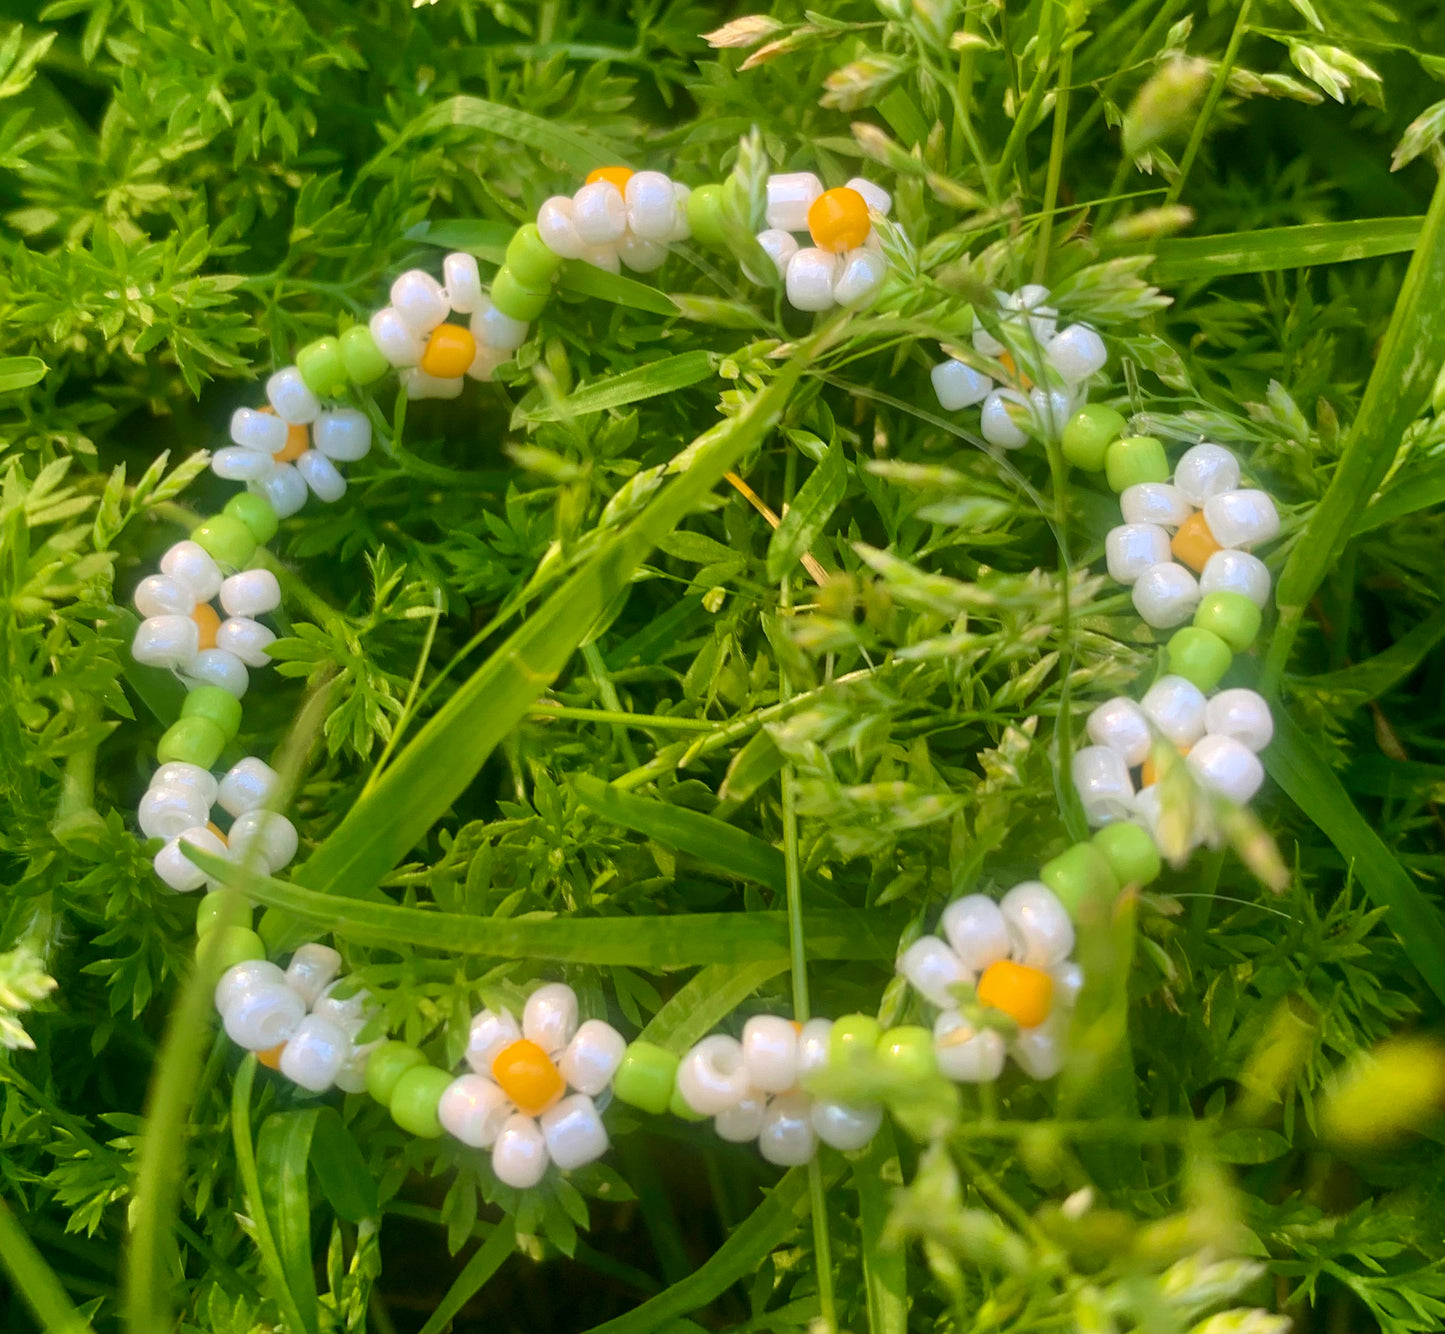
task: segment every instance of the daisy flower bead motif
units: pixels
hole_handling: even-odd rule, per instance
[[[443,1129],[466,1146],[491,1149],[492,1169],[502,1183],[521,1190],[538,1184],[550,1163],[568,1171],[600,1158],[610,1145],[600,1114],[628,1044],[612,1026],[598,1019],[579,1023],[576,993],[566,984],[551,983],[534,991],[525,1004],[520,1025],[510,1011],[485,1009],[474,1017],[465,1058],[472,1071],[455,1078],[443,1093],[436,1113]]]

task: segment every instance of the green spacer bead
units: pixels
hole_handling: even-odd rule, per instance
[[[362,385],[373,383],[391,370],[390,364],[377,347],[369,328],[365,325],[357,325],[348,329],[340,335],[338,342],[340,354],[346,373],[355,384]]]
[[[523,321],[530,321],[536,318],[546,306],[549,295],[548,291],[538,291],[524,287],[505,264],[494,277],[491,288],[490,298],[496,309],[510,318]]]
[[[546,245],[534,223],[527,223],[518,229],[507,246],[505,254],[505,266],[521,286],[532,291],[546,291],[561,266],[562,258]]]
[[[239,963],[266,958],[266,948],[260,937],[247,927],[232,926],[224,929],[218,945],[218,971],[222,973]],[[210,932],[199,936],[196,949],[198,957],[205,946]]]
[[[223,513],[205,521],[192,530],[190,538],[201,546],[220,565],[238,570],[243,569],[254,553],[257,546],[256,537],[242,520]]]
[[[722,248],[726,246],[726,231],[723,206],[723,187],[719,184],[706,184],[692,191],[687,201],[686,208],[687,219],[692,238],[699,244],[707,247]]]
[[[380,1104],[389,1105],[396,1086],[402,1075],[412,1068],[427,1065],[426,1058],[416,1047],[399,1041],[389,1040],[383,1042],[372,1051],[366,1063],[365,1080],[368,1093]]]
[[[443,1129],[438,1117],[438,1108],[442,1095],[453,1081],[453,1077],[449,1072],[427,1065],[420,1065],[404,1071],[395,1083],[388,1106],[393,1120],[399,1127],[420,1138],[439,1138]]]
[[[1063,430],[1061,443],[1063,455],[1068,462],[1084,471],[1099,472],[1105,468],[1106,453],[1111,443],[1120,438],[1126,426],[1126,419],[1115,410],[1102,404],[1090,404],[1079,409],[1070,419]]]
[[[262,495],[246,492],[241,492],[231,497],[224,507],[223,514],[242,522],[251,533],[258,544],[263,544],[275,537],[279,524],[278,517],[270,502]]]
[[[180,718],[201,718],[208,719],[220,728],[226,741],[234,740],[239,730],[242,714],[241,701],[224,689],[209,685],[198,685],[191,689],[182,705]]]
[[[1076,843],[1041,867],[1040,879],[1059,899],[1072,918],[1077,918],[1080,907],[1089,900],[1110,898],[1118,892],[1120,885],[1112,865],[1105,853],[1092,843]]]
[[[1258,634],[1261,623],[1261,610],[1251,599],[1240,593],[1229,591],[1217,591],[1205,595],[1196,609],[1193,619],[1194,626],[1213,633],[1223,640],[1234,653],[1241,653],[1248,649]]]
[[[637,1040],[629,1044],[613,1080],[613,1094],[622,1102],[654,1114],[661,1114],[670,1107],[679,1060],[677,1055],[653,1043]]]
[[[1156,880],[1162,869],[1160,855],[1152,837],[1140,826],[1125,820],[1104,826],[1093,835],[1092,843],[1107,859],[1117,881],[1122,885],[1142,886]]]
[[[674,1084],[667,1109],[672,1115],[682,1120],[695,1123],[704,1121],[709,1119],[707,1115],[696,1111],[685,1101],[679,1088]]]
[[[832,1065],[844,1065],[860,1059],[865,1055],[871,1055],[876,1051],[882,1032],[880,1024],[874,1017],[860,1013],[843,1016],[835,1022],[830,1034],[828,1060]]]
[[[166,729],[157,747],[157,757],[163,763],[178,761],[194,764],[206,769],[213,768],[228,740],[220,726],[209,718],[200,716],[183,717]]]
[[[1229,645],[1218,635],[1211,631],[1194,626],[1187,626],[1175,632],[1168,642],[1166,651],[1170,672],[1191,681],[1203,692],[1207,694],[1213,691],[1230,666],[1233,657]]]
[[[1114,441],[1106,447],[1105,468],[1107,481],[1112,490],[1119,494],[1131,485],[1149,482],[1168,482],[1170,474],[1164,448],[1160,441],[1152,437],[1127,437]]]
[[[335,338],[323,337],[308,344],[299,350],[296,356],[296,364],[305,382],[315,395],[322,397],[337,397],[344,393],[347,387],[348,373],[339,342]]]
[[[932,1035],[929,1030],[919,1026],[900,1026],[888,1030],[881,1035],[877,1048],[877,1055],[891,1072],[901,1078],[914,1080],[927,1078],[937,1073],[937,1064]]]
[[[203,896],[197,908],[196,931],[198,938],[205,935],[216,927],[225,897],[225,891],[212,891]],[[231,926],[249,930],[252,919],[252,908],[248,905],[242,905]],[[264,957],[264,943],[263,952],[260,957]]]

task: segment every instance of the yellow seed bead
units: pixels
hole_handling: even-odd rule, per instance
[[[445,322],[432,331],[420,363],[421,370],[426,374],[440,378],[453,379],[464,375],[474,360],[476,353],[476,340],[467,328]]]
[[[1047,1019],[1052,1007],[1053,981],[1049,974],[1039,969],[1001,959],[989,966],[979,980],[976,993],[980,1004],[1000,1010],[1012,1018],[1024,1029],[1036,1027]]]
[[[613,184],[620,192],[625,193],[627,183],[634,173],[631,169],[618,165],[595,168],[587,175],[585,183],[589,185],[599,180],[606,180]]]
[[[292,462],[310,449],[309,428],[304,425],[291,424],[288,428],[287,442],[284,447],[272,456],[276,462]]]
[[[839,253],[859,247],[867,240],[871,226],[866,202],[858,192],[844,186],[824,191],[809,208],[807,216],[808,227],[815,246],[828,252]]]
[[[281,1057],[287,1044],[281,1043],[272,1048],[257,1052],[257,1058],[260,1064],[270,1069],[279,1071]]]
[[[508,1045],[493,1059],[492,1077],[522,1113],[535,1117],[557,1102],[565,1091],[565,1082],[553,1062],[540,1047],[528,1040],[522,1039]]]
[[[199,630],[199,648],[203,650],[216,647],[216,635],[221,623],[219,615],[209,603],[198,603],[191,614]]]
[[[1201,573],[1210,556],[1222,549],[1214,537],[1201,510],[1194,513],[1180,526],[1171,542],[1171,550],[1177,559],[1197,573]]]

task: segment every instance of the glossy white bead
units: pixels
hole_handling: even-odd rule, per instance
[[[469,314],[476,309],[483,295],[483,291],[476,257],[464,252],[453,252],[444,257],[443,274],[445,294],[450,311],[460,314]]]
[[[1237,592],[1247,597],[1262,609],[1267,605],[1271,586],[1271,578],[1267,567],[1256,556],[1241,550],[1224,549],[1214,552],[1208,559],[1199,580],[1202,595],[1217,592]]]
[[[1074,948],[1075,936],[1073,924],[1061,901],[1047,886],[1037,881],[1025,881],[1011,888],[1000,901],[1000,910],[1008,926],[1014,961],[1033,967],[1048,969],[1066,960]]]
[[[502,1184],[518,1189],[527,1189],[537,1184],[545,1174],[548,1163],[548,1155],[544,1137],[535,1119],[515,1112],[503,1123],[493,1147],[491,1162],[492,1170]]]
[[[520,1026],[510,1012],[483,1009],[472,1019],[465,1059],[472,1070],[479,1074],[490,1076],[494,1060],[501,1051],[522,1037]]]
[[[992,391],[984,400],[980,418],[980,431],[986,441],[993,446],[1008,449],[1020,448],[1028,443],[1028,434],[1019,421],[1031,421],[1032,412],[1029,400],[1015,390],[1005,388]],[[1011,408],[1026,410],[1016,414]]]
[[[185,790],[193,794],[208,810],[216,801],[218,793],[218,781],[212,773],[197,765],[180,761],[172,761],[161,764],[151,778],[151,788],[166,787]]]
[[[1071,777],[1090,827],[1098,828],[1127,818],[1132,808],[1134,790],[1126,763],[1114,750],[1101,746],[1089,746],[1076,751],[1071,762]]]
[[[1037,432],[1047,438],[1058,439],[1077,408],[1076,399],[1070,391],[1056,388],[1047,391],[1038,386],[1029,390],[1028,397],[1033,421]]]
[[[276,771],[257,757],[245,757],[231,768],[219,782],[217,800],[224,810],[234,818],[250,811],[266,807],[274,801],[280,790],[280,778]]]
[[[863,197],[870,211],[885,217],[891,212],[892,197],[888,191],[877,184],[860,177],[854,177],[846,182],[846,188],[854,190]]]
[[[150,617],[141,622],[134,636],[131,649],[132,658],[139,664],[165,668],[178,668],[187,665],[195,656],[199,649],[199,627],[190,616],[163,615]]]
[[[1194,509],[1177,488],[1167,483],[1138,483],[1125,488],[1120,497],[1121,514],[1126,524],[1155,524],[1168,528],[1177,528],[1191,516]]]
[[[474,1148],[492,1148],[507,1118],[513,1114],[514,1108],[504,1091],[491,1080],[474,1073],[460,1075],[444,1092],[438,1104],[438,1118],[443,1128],[457,1141]]]
[[[348,982],[343,978],[328,985],[312,1006],[312,1012],[321,1015],[344,1030],[353,1041],[365,1026],[371,1017],[370,993],[363,989],[354,991],[343,997],[338,994]]]
[[[847,252],[843,257],[840,272],[835,282],[834,299],[838,305],[851,309],[859,309],[870,303],[878,293],[887,277],[888,262],[881,252],[867,248],[857,248]]]
[[[991,378],[958,360],[951,358],[931,368],[930,376],[933,387],[941,407],[949,412],[969,407],[982,401],[992,391],[993,383]]]
[[[287,983],[303,1000],[310,1009],[316,1005],[325,989],[337,978],[342,965],[342,957],[335,949],[315,942],[298,946],[289,963],[285,975]]]
[[[196,598],[189,585],[168,575],[150,575],[137,584],[133,601],[139,615],[144,618],[163,615],[190,616],[196,604]]]
[[[389,305],[371,316],[369,328],[378,349],[386,360],[395,368],[414,366],[419,362],[425,350],[425,339],[414,332],[400,313]]]
[[[390,290],[390,303],[412,334],[423,340],[448,317],[449,307],[446,291],[430,273],[414,268],[403,273],[395,279]]]
[[[228,446],[215,451],[211,458],[210,469],[219,477],[225,480],[247,482],[264,480],[274,471],[276,464],[272,457],[257,451],[237,446]]]
[[[996,358],[1006,350],[1005,345],[992,335],[984,325],[975,310],[971,343],[975,350],[984,356]]]
[[[1175,469],[1174,484],[1192,505],[1201,508],[1211,497],[1239,488],[1240,470],[1238,461],[1231,451],[1215,444],[1204,443],[1192,447],[1182,455]]]
[[[323,412],[312,426],[312,438],[314,447],[330,459],[340,462],[358,461],[369,453],[372,435],[370,421],[363,412],[348,408],[335,408]]]
[[[522,346],[526,339],[529,327],[528,323],[505,315],[492,304],[489,298],[485,299],[470,319],[470,330],[478,343],[500,351],[512,351]]]
[[[223,578],[220,570],[207,551],[194,541],[184,540],[171,546],[162,557],[160,563],[161,571],[189,588],[197,602],[209,601],[216,596]]]
[[[428,400],[432,399],[447,400],[459,397],[464,386],[464,377],[437,377],[423,371],[418,367],[413,366],[401,370],[399,377],[409,400]]]
[[[366,1091],[366,1068],[371,1052],[379,1045],[379,1041],[371,1042],[358,1046],[353,1042],[348,1051],[347,1056],[335,1078],[335,1087],[346,1093],[358,1094]]]
[[[522,1036],[552,1056],[562,1052],[578,1029],[578,1005],[576,995],[571,987],[561,983],[550,983],[539,988],[529,996],[525,1004],[522,1020]]]
[[[592,1098],[581,1092],[565,1098],[541,1115],[540,1124],[549,1157],[562,1170],[572,1170],[599,1159],[607,1150],[609,1143],[607,1134]]]
[[[233,1042],[245,1049],[253,1051],[265,1051],[287,1041],[294,1035],[306,1016],[305,1004],[287,987],[262,980],[238,991],[222,1013],[224,1029]]]
[[[661,267],[668,257],[668,250],[665,243],[638,238],[629,233],[618,242],[616,248],[619,262],[631,271],[641,273],[651,273]]]
[[[306,383],[299,369],[295,366],[289,366],[273,374],[266,383],[267,398],[279,419],[290,425],[307,425],[316,419],[321,409],[320,401]]]
[[[1279,516],[1273,501],[1265,492],[1258,490],[1234,490],[1215,495],[1204,503],[1203,512],[1211,533],[1221,547],[1240,548],[1270,541],[1277,536],[1280,528]]]
[[[1141,618],[1153,628],[1162,629],[1178,626],[1190,620],[1201,599],[1200,587],[1192,572],[1178,562],[1166,561],[1149,567],[1137,579],[1132,588],[1132,601]]]
[[[257,668],[267,666],[270,660],[266,650],[276,637],[270,629],[251,618],[231,617],[221,622],[216,632],[216,646],[233,654],[249,667]]]
[[[766,185],[766,226],[789,232],[803,232],[807,230],[807,215],[811,206],[823,192],[822,182],[812,172],[778,174],[770,176]]]
[[[735,1104],[715,1116],[713,1122],[715,1132],[723,1140],[734,1143],[745,1143],[756,1139],[761,1129],[763,1114],[767,1104],[767,1095],[755,1091],[751,1091]]]
[[[914,942],[902,953],[897,963],[897,971],[922,995],[933,1004],[942,1008],[950,1008],[958,1003],[951,988],[974,983],[974,975],[944,941],[927,934]]]
[[[1169,535],[1163,528],[1153,524],[1129,524],[1117,526],[1106,535],[1105,549],[1108,572],[1113,579],[1121,584],[1130,585],[1147,569],[1154,565],[1169,562],[1171,553]]]
[[[617,275],[620,271],[620,260],[616,243],[602,245],[586,246],[579,258],[583,262],[607,272]]]
[[[213,648],[199,651],[184,670],[182,676],[189,688],[198,685],[213,685],[225,690],[239,699],[245,697],[249,684],[249,675],[245,664],[233,654],[223,649]]]
[[[817,1138],[834,1149],[845,1152],[859,1150],[866,1146],[876,1134],[882,1123],[882,1108],[879,1104],[853,1105],[826,1099],[814,1101],[811,1108],[811,1122]]]
[[[1087,735],[1096,745],[1109,747],[1122,757],[1126,765],[1132,768],[1140,765],[1147,759],[1152,738],[1147,717],[1133,700],[1120,696],[1105,702],[1091,711],[1086,724]]]
[[[1064,1065],[1066,1027],[1057,1013],[1036,1028],[1022,1031],[1013,1041],[1011,1051],[1014,1060],[1031,1079],[1048,1080],[1058,1074]]]
[[[466,373],[467,377],[481,382],[490,382],[497,368],[512,358],[511,352],[492,348],[482,342],[478,342],[473,360]]]
[[[264,959],[242,961],[224,972],[217,983],[213,995],[215,1010],[223,1015],[237,998],[260,984],[276,987],[285,987],[284,973],[278,966]]]
[[[281,813],[262,809],[254,809],[235,818],[228,835],[229,856],[232,861],[271,874],[283,869],[294,858],[299,844],[298,835],[293,824]]]
[[[675,223],[675,199],[671,180],[662,173],[654,171],[640,171],[632,174],[625,184],[624,195],[628,230],[640,240],[666,243],[672,231]]]
[[[578,233],[574,222],[572,198],[565,196],[555,196],[546,200],[539,209],[536,222],[541,240],[554,253],[564,259],[579,259],[586,246]]]
[[[557,1062],[558,1069],[570,1088],[593,1097],[601,1094],[611,1081],[622,1061],[627,1045],[626,1039],[611,1025],[601,1020],[592,1019],[584,1022],[578,1028]]]
[[[758,233],[756,238],[760,246],[772,261],[778,278],[784,278],[790,261],[800,248],[798,241],[792,234],[778,229],[768,229]],[[764,278],[745,270],[751,280],[760,284],[764,283]]]
[[[247,489],[265,498],[271,505],[278,518],[283,519],[299,512],[305,505],[309,494],[305,482],[292,464],[285,463],[277,465],[270,477],[259,483],[250,484]]]
[[[764,1111],[757,1141],[760,1154],[767,1161],[778,1166],[796,1166],[808,1162],[816,1151],[817,1137],[812,1123],[810,1098],[800,1094],[785,1094],[771,1100]]]
[[[786,292],[789,303],[796,309],[808,312],[822,312],[834,306],[833,290],[838,270],[838,255],[808,246],[798,250],[788,262],[786,274]]]
[[[797,1080],[797,1031],[790,1021],[777,1016],[759,1015],[748,1018],[742,1033],[743,1060],[749,1081],[754,1088],[771,1093],[781,1092],[793,1087]]]
[[[1012,311],[1028,312],[1046,309],[1046,304],[1051,290],[1040,284],[1033,283],[1023,285],[1012,294],[1000,292],[996,293],[1001,308]]]
[[[333,503],[341,499],[346,491],[346,480],[332,460],[318,450],[312,449],[302,454],[296,461],[296,469],[311,491],[324,503]]]
[[[833,1021],[825,1018],[814,1018],[805,1023],[797,1037],[797,1077],[800,1082],[828,1065]]]
[[[285,448],[288,435],[288,425],[277,415],[246,408],[239,408],[232,415],[229,431],[231,439],[236,445],[269,457]]]
[[[1158,680],[1146,693],[1141,701],[1141,708],[1155,728],[1164,738],[1180,749],[1190,747],[1205,733],[1205,697],[1193,683],[1182,677],[1167,675]]]
[[[1093,330],[1081,324],[1072,324],[1055,334],[1047,343],[1047,352],[1050,361],[1066,383],[1077,384],[1103,368],[1107,360],[1107,350],[1101,337]]]
[[[730,1035],[716,1034],[702,1039],[684,1057],[677,1070],[677,1090],[688,1106],[699,1115],[715,1116],[736,1103],[748,1093],[750,1086],[741,1044]]]
[[[302,1088],[319,1093],[331,1087],[350,1053],[351,1046],[347,1034],[326,1019],[313,1014],[303,1019],[282,1050],[279,1062],[280,1073]]]
[[[257,568],[239,573],[228,578],[223,582],[219,595],[223,610],[230,616],[245,616],[252,617],[274,611],[280,604],[281,597],[279,583],[275,575],[268,569]]]
[[[976,1029],[954,1009],[940,1013],[933,1026],[934,1050],[940,1073],[954,1082],[983,1083],[995,1081],[1002,1072],[1006,1055],[1006,1044],[1001,1035],[992,1029]]]
[[[954,953],[965,968],[980,973],[994,962],[1007,957],[1010,951],[1010,939],[1005,919],[993,899],[981,894],[972,894],[953,901],[943,911],[940,924]]]
[[[205,825],[210,816],[210,804],[194,789],[153,784],[140,800],[138,811],[138,821],[144,837],[171,840],[190,828]]]
[[[585,247],[610,246],[621,240],[627,228],[627,209],[623,194],[608,180],[598,180],[582,187],[573,197],[573,222],[578,235]]]
[[[1066,961],[1049,970],[1054,982],[1054,1000],[1056,1007],[1073,1008],[1084,986],[1084,973],[1081,965],[1074,961]]]
[[[666,239],[671,243],[680,243],[691,239],[691,234],[687,211],[687,207],[691,192],[691,188],[679,182],[673,182],[674,200],[674,220],[672,230]]]
[[[1233,737],[1220,734],[1207,734],[1187,753],[1186,762],[1196,779],[1209,790],[1239,805],[1245,804],[1256,794],[1264,779],[1263,765],[1251,749]]]
[[[1206,734],[1231,737],[1256,753],[1264,749],[1271,741],[1274,730],[1271,711],[1265,699],[1255,691],[1245,688],[1231,688],[1217,693],[1207,701],[1205,713]]]

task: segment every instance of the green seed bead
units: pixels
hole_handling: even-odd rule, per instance
[[[680,1060],[678,1056],[655,1044],[638,1040],[629,1044],[613,1080],[613,1095],[622,1102],[654,1114],[660,1114],[669,1109],[675,1085],[675,1077]]]
[[[679,1088],[674,1084],[667,1109],[672,1115],[682,1120],[695,1123],[704,1121],[709,1119],[707,1115],[695,1111],[684,1099]]]
[[[393,1120],[399,1127],[420,1138],[439,1138],[443,1129],[438,1117],[438,1107],[442,1096],[454,1078],[449,1072],[427,1065],[418,1065],[403,1072],[395,1084],[388,1105]]]
[[[198,937],[202,937],[215,928],[219,920],[222,905],[226,896],[224,891],[211,891],[204,896],[197,907],[196,930]],[[242,903],[232,922],[231,926],[249,930],[252,919],[252,908],[248,905]]]
[[[686,203],[687,220],[692,237],[697,243],[705,247],[722,248],[726,246],[726,232],[723,207],[723,190],[721,184],[706,184],[692,191]]]
[[[247,492],[239,492],[226,503],[222,514],[241,521],[251,533],[258,544],[264,544],[274,537],[280,523],[272,505],[264,496]]]
[[[1080,907],[1088,901],[1111,898],[1118,892],[1120,885],[1112,865],[1105,853],[1097,846],[1088,842],[1076,844],[1045,864],[1040,870],[1040,879],[1059,899],[1072,918],[1077,918]]]
[[[389,1106],[397,1083],[408,1070],[428,1064],[421,1050],[403,1042],[389,1040],[384,1041],[371,1052],[366,1064],[365,1078],[367,1091],[377,1102]]]
[[[523,321],[531,321],[541,314],[547,303],[549,293],[526,288],[505,264],[495,276],[492,283],[490,297],[493,305],[503,314],[511,318]]]
[[[521,286],[532,291],[545,291],[550,285],[563,260],[546,245],[534,223],[528,223],[519,228],[510,241],[505,252],[505,266]]]
[[[219,725],[207,717],[195,716],[187,717],[183,716],[164,733],[157,747],[157,757],[163,763],[178,761],[197,765],[209,770],[214,766],[226,744],[227,738]]]
[[[1204,596],[1197,608],[1193,620],[1194,626],[1218,635],[1234,653],[1241,653],[1248,649],[1258,634],[1261,623],[1261,610],[1251,599],[1240,593],[1229,591],[1217,591]]]
[[[1162,864],[1158,850],[1152,838],[1143,828],[1130,822],[1116,822],[1102,828],[1093,835],[1092,843],[1107,859],[1115,877],[1121,885],[1145,885],[1155,880],[1161,872]]]
[[[1213,631],[1193,626],[1187,626],[1173,633],[1166,650],[1170,672],[1191,681],[1205,694],[1212,692],[1229,668],[1233,656],[1228,643]]]
[[[1105,457],[1106,478],[1111,489],[1119,493],[1132,485],[1149,482],[1168,482],[1170,474],[1164,448],[1160,441],[1152,437],[1127,437],[1115,441],[1107,446]]]
[[[224,929],[218,945],[218,972],[224,972],[239,963],[266,958],[266,948],[260,937],[247,927],[233,926]],[[199,936],[196,949],[198,957],[205,946],[210,933]]]
[[[244,567],[256,550],[257,544],[255,536],[242,520],[223,513],[203,522],[191,531],[190,538],[201,546],[220,565],[238,570]]]
[[[1089,404],[1078,410],[1065,426],[1062,436],[1062,452],[1069,463],[1085,471],[1098,472],[1105,468],[1106,453],[1111,443],[1120,438],[1126,426],[1125,418],[1115,410],[1102,404]]]
[[[181,719],[197,717],[208,719],[220,728],[226,741],[234,739],[238,733],[242,715],[241,701],[224,689],[209,685],[198,685],[190,690],[181,708]]]
[[[365,325],[356,325],[342,333],[338,341],[339,351],[346,373],[353,382],[359,385],[366,385],[374,382],[391,370],[390,364],[377,347],[369,328]]]
[[[888,1030],[881,1035],[876,1052],[891,1072],[900,1078],[914,1080],[927,1078],[938,1072],[931,1031],[919,1026],[900,1026]]]
[[[858,1060],[865,1054],[875,1053],[882,1034],[881,1026],[874,1017],[860,1013],[843,1016],[836,1021],[830,1033],[828,1060],[833,1065],[843,1065]]]
[[[296,364],[307,386],[318,396],[335,397],[344,393],[347,386],[347,369],[338,340],[324,336],[301,348],[296,355]]]

